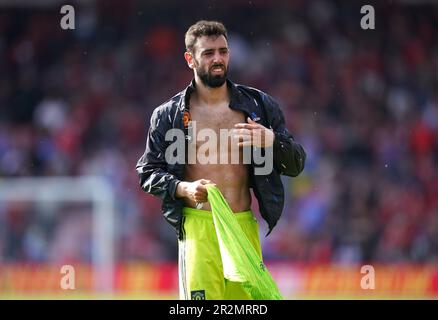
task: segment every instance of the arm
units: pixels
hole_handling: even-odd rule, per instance
[[[167,117],[160,117],[156,109],[151,116],[150,126],[147,137],[146,149],[144,153],[137,163],[136,168],[140,178],[140,186],[144,191],[153,195],[158,196],[164,200],[169,197],[174,200],[177,198],[187,198],[192,201],[199,202],[207,202],[207,191],[204,184],[213,183],[209,180],[202,179],[192,182],[181,181],[175,176],[166,171],[167,164],[165,158],[167,143],[165,140],[165,132],[171,127],[165,123]]]
[[[166,171],[167,164],[165,158],[165,150],[167,146],[167,142],[165,140],[165,132],[169,127],[165,124],[166,119],[160,119],[160,115],[157,109],[155,109],[151,117],[150,126],[147,136],[146,148],[144,153],[137,163],[136,170],[139,176],[141,189],[146,192],[164,199],[168,198],[175,199],[176,188],[180,181],[177,177],[171,174]]]
[[[303,171],[306,158],[306,154],[304,148],[296,142],[285,126],[285,121],[284,116],[277,102],[271,97],[265,94],[262,98],[265,106],[268,122],[272,129],[275,136],[273,145],[274,151],[274,167],[282,174],[289,176],[296,177]]]

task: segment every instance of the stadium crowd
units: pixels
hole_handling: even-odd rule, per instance
[[[360,29],[361,16],[358,5],[329,1],[264,2],[260,1],[175,2],[171,4],[156,1],[146,4],[128,0],[84,4],[76,9],[76,30],[61,30],[59,8],[0,8],[0,177],[101,175],[115,190],[118,218],[116,249],[118,261],[146,260],[159,261],[176,259],[177,242],[173,231],[160,214],[160,200],[142,193],[134,165],[144,150],[145,138],[152,110],[188,84],[192,75],[183,58],[184,46],[183,35],[188,26],[202,18],[222,20],[228,28],[231,53],[230,79],[266,91],[280,102],[290,130],[308,153],[306,168],[298,178],[284,177],[286,200],[283,216],[271,235],[264,237],[267,227],[259,218],[265,259],[301,262],[380,263],[438,262],[438,47],[438,6],[403,4],[393,2],[376,4],[376,30]],[[69,207],[57,218],[49,219],[30,203],[2,203],[0,207],[0,261],[41,261],[63,259],[89,260],[90,255],[90,218],[86,207]]]

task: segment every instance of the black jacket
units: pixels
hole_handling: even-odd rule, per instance
[[[281,215],[284,205],[284,189],[280,178],[280,174],[295,177],[304,169],[306,154],[302,146],[294,141],[293,137],[285,127],[284,116],[277,102],[267,94],[259,90],[246,86],[235,84],[227,79],[227,84],[230,91],[230,108],[242,111],[248,117],[274,131],[275,137],[273,148],[273,171],[267,175],[254,175],[254,162],[249,166],[250,184],[259,203],[260,213],[268,224],[269,230],[267,235],[271,232]],[[154,110],[150,120],[150,126],[148,132],[145,152],[137,162],[136,169],[139,175],[141,188],[146,192],[159,197],[163,200],[162,205],[162,212],[165,218],[175,229],[177,236],[181,239],[181,226],[183,201],[175,197],[177,184],[183,179],[184,163],[168,164],[165,159],[165,150],[172,141],[165,141],[165,135],[168,129],[176,128],[187,131],[184,126],[183,117],[185,112],[188,108],[190,94],[195,90],[194,79],[188,87]]]

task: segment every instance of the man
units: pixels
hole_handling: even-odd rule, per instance
[[[184,56],[187,63],[194,73],[194,79],[188,87],[154,110],[151,119],[145,152],[138,162],[136,168],[139,175],[141,188],[146,192],[163,198],[162,211],[167,221],[175,228],[179,241],[180,298],[185,299],[249,299],[240,284],[224,279],[220,252],[212,218],[206,185],[210,183],[215,184],[236,216],[243,231],[261,258],[257,222],[251,213],[251,187],[257,199],[261,215],[268,224],[269,234],[276,224],[283,210],[284,191],[280,175],[296,176],[303,170],[306,156],[304,149],[297,143],[285,127],[284,117],[278,105],[272,97],[256,89],[231,82],[227,77],[230,54],[227,41],[227,31],[222,23],[214,21],[199,21],[188,29],[185,36],[186,51]],[[239,162],[219,161],[189,161],[192,154],[205,149],[193,135],[194,123],[197,131],[207,129],[219,136],[220,130],[229,129],[227,148],[211,148],[204,154],[210,159],[228,159],[233,157],[233,146],[238,146]],[[273,169],[261,175],[257,170],[260,165],[252,156],[250,163],[242,163],[244,151],[251,150],[262,149],[265,154],[273,153]],[[179,161],[169,161],[169,148],[172,144],[167,134],[171,129],[180,129],[184,134],[184,154]]]

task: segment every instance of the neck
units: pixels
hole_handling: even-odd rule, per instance
[[[228,99],[227,83],[225,82],[222,86],[214,88],[204,85],[197,75],[195,78],[196,88],[196,94],[198,99],[200,103],[207,105],[216,104]]]

